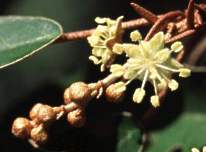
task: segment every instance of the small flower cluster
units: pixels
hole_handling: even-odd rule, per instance
[[[119,43],[119,41],[115,41],[112,46],[114,46],[109,49],[112,54],[119,55],[125,54],[128,60],[123,65],[119,64],[109,64],[110,71],[112,76],[118,79],[121,77],[123,81],[116,83],[115,85],[120,88],[115,88],[122,92],[126,90],[126,86],[131,82],[136,79],[142,81],[142,86],[136,89],[133,95],[133,101],[137,103],[141,103],[146,93],[144,89],[146,82],[150,82],[153,86],[155,94],[152,96],[150,101],[153,106],[157,108],[160,104],[158,94],[164,90],[168,87],[172,91],[177,90],[179,85],[177,81],[171,78],[173,73],[179,73],[179,77],[187,78],[191,73],[190,69],[184,67],[184,65],[178,62],[172,55],[172,53],[179,53],[183,51],[183,47],[182,43],[178,41],[173,43],[170,48],[165,46],[165,36],[163,32],[159,32],[154,35],[149,41],[142,40],[142,36],[137,29],[130,34],[131,41],[136,43]],[[91,46],[95,49],[99,46],[101,34],[95,37],[98,34],[94,34],[88,38],[90,44],[96,44]],[[108,26],[107,31],[105,31],[106,29],[97,28],[94,33],[108,33],[111,31],[111,26]],[[93,58],[94,64],[102,62],[104,68],[105,62],[98,60],[96,60],[94,56],[90,57],[90,59]],[[98,55],[102,57],[102,54],[107,54],[108,49],[101,49],[101,53]],[[101,41],[101,48],[108,48],[105,41]],[[99,19],[98,17],[99,23],[104,23],[107,19]],[[92,54],[97,57],[99,56],[92,51]],[[124,33],[122,32],[118,32],[116,27],[116,33]],[[117,23],[120,23],[118,17]],[[92,40],[96,38],[96,41]],[[109,37],[106,38],[109,39]]]
[[[109,19],[110,18],[100,18],[98,16],[95,20],[98,24],[102,24],[101,25],[98,25],[96,29],[92,34],[91,36],[87,38],[88,41],[90,45],[93,49],[92,50],[92,55],[88,58],[94,62],[94,64],[101,64],[101,71],[104,71],[106,67],[107,69],[115,56],[114,54],[115,54],[112,50],[114,43],[122,41],[121,40],[122,34],[123,32],[121,24],[122,22],[123,17],[122,16],[118,18],[117,17],[117,21]],[[103,25],[103,24],[105,24],[107,25]]]
[[[194,152],[201,152],[201,151],[196,148],[192,148],[191,151]],[[205,145],[202,149],[202,152],[205,152],[206,152],[206,147]]]

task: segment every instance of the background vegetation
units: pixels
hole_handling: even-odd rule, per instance
[[[89,82],[94,81],[105,76],[98,73],[97,67],[93,66],[88,57],[90,50],[89,46],[86,41],[78,41],[62,44],[52,45],[31,58],[0,71],[0,152],[21,151],[21,152],[38,151],[46,151],[44,150],[35,150],[26,142],[15,138],[10,132],[11,122],[18,116],[26,116],[33,104],[37,102],[47,103],[51,105],[58,105],[63,102],[62,95],[65,88],[72,82],[82,80]],[[184,145],[184,151],[189,150],[193,146],[200,146],[206,143],[205,137],[200,137],[206,133],[205,120],[205,91],[206,83],[205,74],[193,74],[193,77],[185,81],[179,92],[170,94],[166,98],[166,102],[161,108],[156,119],[149,123],[145,129],[150,130],[161,128],[161,132],[156,132],[152,137],[155,146],[150,146],[149,151],[154,152],[163,152],[169,149],[180,148],[176,146]],[[134,126],[138,126],[141,115],[148,107],[148,105],[137,106],[130,102],[131,93],[129,91],[124,103],[119,105],[110,104],[105,102],[93,102],[89,105],[87,110],[88,120],[87,125],[81,129],[75,129],[70,127],[63,121],[53,126],[51,134],[52,139],[45,148],[52,151],[87,152],[91,151],[106,152],[114,152],[122,136],[119,136],[118,131],[120,121],[119,116],[119,111],[131,111],[135,115],[134,119],[135,125],[126,123],[126,128],[130,128],[130,130],[139,135],[141,131],[136,130]],[[105,16],[115,18],[123,14],[127,20],[138,17],[130,7],[128,0],[123,0],[119,1],[113,0],[106,0],[102,1],[90,0],[85,1],[79,0],[7,0],[0,0],[0,15],[7,15],[11,14],[20,15],[44,16],[51,18],[61,23],[65,31],[71,31],[93,27],[95,26],[94,19],[97,16]],[[158,14],[171,10],[186,8],[188,1],[184,0],[166,0],[139,0],[138,3],[152,11]],[[189,40],[186,43],[187,48],[194,49],[201,37],[194,39],[192,44]],[[131,145],[132,151],[138,151],[134,147],[136,143],[127,142]],[[199,63],[200,65],[204,65],[206,60],[204,55]],[[139,136],[131,136],[132,141],[138,141]],[[185,129],[187,136],[183,138],[181,134]],[[196,143],[189,139],[197,139]],[[145,27],[142,31],[147,31]],[[170,130],[164,130],[165,127]]]

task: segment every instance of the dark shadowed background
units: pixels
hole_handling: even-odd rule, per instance
[[[50,46],[34,56],[22,62],[9,67],[0,71],[0,152],[13,152],[18,151],[22,152],[41,151],[91,152],[95,151],[102,152],[112,152],[115,148],[116,139],[115,128],[118,122],[114,121],[109,117],[111,113],[125,108],[123,105],[117,106],[104,103],[93,103],[88,108],[88,122],[85,128],[79,129],[72,128],[66,124],[66,121],[62,120],[57,124],[54,125],[51,135],[53,139],[44,149],[36,150],[31,147],[27,142],[15,138],[10,132],[12,122],[16,116],[27,116],[31,106],[37,102],[41,102],[53,105],[59,105],[63,102],[62,97],[63,92],[66,87],[73,82],[82,80],[88,82],[94,81],[105,76],[98,73],[98,68],[92,65],[88,58],[90,51],[89,46],[85,40],[70,42],[62,44],[58,44]],[[20,15],[43,16],[57,20],[63,27],[65,31],[72,31],[90,28],[95,26],[94,19],[97,16],[115,18],[124,14],[126,20],[133,19],[139,16],[129,7],[129,0],[53,0],[0,0],[0,15]],[[139,4],[158,14],[171,10],[186,8],[188,0],[138,0]],[[193,82],[198,82],[202,84],[195,88],[206,86],[206,81],[201,79],[206,75],[195,75]],[[180,109],[177,108],[177,111],[181,111]],[[133,111],[136,111],[133,106]],[[138,110],[141,114],[141,109]]]

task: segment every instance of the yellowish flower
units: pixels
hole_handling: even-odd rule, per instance
[[[101,64],[101,71],[104,71],[106,67],[109,67],[114,57],[114,53],[119,54],[116,52],[113,52],[112,49],[114,44],[121,41],[121,37],[123,32],[122,25],[122,21],[123,17],[122,16],[118,18],[116,19],[118,20],[112,20],[108,18],[102,18],[98,17],[94,20],[99,24],[95,30],[92,34],[92,35],[87,38],[88,41],[90,45],[93,49],[92,50],[92,55],[88,58],[93,61],[94,64]]]
[[[201,152],[199,149],[195,148],[192,148],[191,151],[194,152]],[[206,152],[206,146],[204,146],[202,150],[202,152],[204,152]]]
[[[174,58],[170,54],[180,52],[183,48],[182,42],[176,42],[171,45],[171,49],[165,47],[165,42],[164,40],[165,36],[163,32],[157,33],[151,40],[147,41],[141,40],[140,32],[134,31],[130,36],[133,41],[138,41],[138,44],[115,44],[113,48],[117,53],[120,48],[119,54],[125,53],[128,58],[124,65],[116,65],[112,68],[111,68],[110,72],[118,77],[122,77],[127,80],[126,84],[128,84],[134,80],[138,79],[142,81],[141,87],[135,90],[133,97],[134,102],[139,103],[142,101],[145,94],[144,88],[147,81],[153,84],[155,95],[151,97],[151,103],[154,107],[158,107],[160,103],[159,104],[159,99],[158,94],[160,91],[165,89],[169,87],[171,91],[175,91],[179,85],[177,81],[171,78],[172,73],[179,73],[179,76],[185,78],[190,76],[191,70],[186,68]],[[114,71],[114,67],[116,67],[115,69]]]

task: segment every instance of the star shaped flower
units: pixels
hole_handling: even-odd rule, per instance
[[[128,59],[124,65],[116,64],[111,65],[110,71],[114,77],[123,77],[126,81],[126,85],[133,81],[133,80],[137,79],[142,81],[141,87],[136,89],[133,95],[133,102],[140,103],[143,99],[146,93],[144,89],[146,82],[149,81],[153,86],[155,94],[151,97],[150,101],[153,106],[156,107],[160,106],[158,93],[163,90],[169,87],[171,91],[175,91],[179,85],[177,81],[171,78],[172,73],[179,73],[179,76],[185,78],[190,76],[191,70],[183,67],[185,66],[180,63],[174,58],[172,57],[172,53],[178,53],[183,50],[183,46],[181,42],[176,42],[172,44],[170,48],[166,48],[164,38],[165,37],[163,32],[157,33],[151,40],[147,41],[141,40],[142,38],[141,34],[136,30],[131,33],[130,36],[131,40],[135,42],[140,42],[137,44],[124,44],[126,43],[120,44],[115,44],[112,51],[118,54],[126,53]]]
[[[94,62],[94,64],[101,64],[101,71],[103,71],[111,65],[114,58],[115,58],[115,54],[112,50],[113,45],[116,43],[121,41],[122,36],[123,32],[122,25],[122,21],[123,17],[121,16],[122,17],[118,17],[117,20],[112,20],[108,18],[102,18],[98,17],[94,20],[99,24],[95,30],[92,34],[92,35],[87,38],[88,41],[90,45],[93,49],[92,50],[92,55],[88,58]]]

